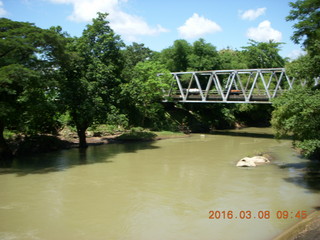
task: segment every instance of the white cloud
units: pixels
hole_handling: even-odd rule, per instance
[[[238,12],[240,13],[240,18],[244,20],[252,20],[250,21],[254,20],[260,16],[264,14],[265,14],[266,8],[259,8],[255,10],[254,9],[250,9],[246,11],[242,11]]]
[[[216,23],[215,22],[198,15],[197,13],[194,13],[190,18],[185,21],[184,25],[183,25],[178,28],[178,30],[181,36],[188,39],[200,37],[206,34],[213,33],[220,31],[222,31],[222,28]]]
[[[294,60],[300,57],[301,56],[303,56],[307,54],[307,52],[301,49],[295,49],[293,50],[286,56],[292,60]]]
[[[271,22],[267,20],[265,20],[259,24],[257,28],[249,28],[247,32],[247,37],[254,40],[262,42],[266,42],[270,40],[273,40],[277,42],[281,41],[282,37],[282,33],[280,31],[276,30],[271,27]]]
[[[3,6],[3,2],[1,0],[0,3],[0,17],[3,17],[7,15],[7,11],[5,10]]]
[[[149,35],[155,35],[163,32],[167,32],[168,30],[159,25],[152,27],[141,17],[134,15],[129,14],[125,12],[121,9],[121,4],[129,0],[50,0],[51,2],[59,4],[70,4],[73,6],[73,10],[72,14],[68,18],[69,20],[77,22],[88,22],[97,16],[96,13],[99,12],[104,12],[109,13],[108,21],[110,21],[110,25],[115,31],[117,33],[123,36],[127,40],[132,41],[136,40],[138,36]]]

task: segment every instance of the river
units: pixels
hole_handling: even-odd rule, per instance
[[[74,149],[39,155],[15,160],[12,169],[0,169],[0,239],[5,240],[13,239],[82,240],[174,240],[251,239],[258,240],[271,239],[320,206],[320,187],[312,177],[313,163],[300,157],[291,147],[291,140],[275,141],[270,128],[246,128],[246,129],[221,132],[210,135],[195,134],[190,137],[138,143],[116,144],[89,147],[85,152]],[[254,168],[239,168],[235,166],[237,160],[245,156],[254,154],[260,151],[270,153],[274,158],[271,164],[258,166]]]

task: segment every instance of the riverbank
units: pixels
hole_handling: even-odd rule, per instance
[[[319,240],[320,238],[320,210],[317,210],[311,214],[305,219],[299,222],[281,234],[272,240]]]
[[[52,152],[65,149],[75,148],[79,148],[79,138],[75,132],[68,132],[67,134],[64,132],[57,135],[38,135],[27,137],[17,137],[9,141],[9,146],[13,153],[13,156],[19,157],[20,156],[32,155],[40,153]],[[171,138],[177,138],[188,137],[189,135],[183,133],[177,132],[162,131],[160,132],[150,131],[142,129],[132,129],[129,131],[121,131],[112,133],[104,134],[100,134],[97,137],[95,134],[88,132],[86,140],[88,146],[92,146],[99,145],[115,143],[136,142],[141,141],[152,141]]]
[[[130,137],[130,133],[129,135],[124,135],[128,133],[121,133],[110,135],[98,137],[94,137],[94,136],[86,138],[88,146],[100,145],[114,143],[132,142],[135,141],[147,141],[160,140],[174,138],[180,138],[189,137],[190,135],[178,132],[162,131],[150,131],[150,136],[146,138],[142,136],[140,137],[138,136]],[[66,140],[67,139],[61,138],[61,140],[69,141],[68,142],[70,143],[70,147],[78,147],[79,145],[79,139],[80,138],[76,137],[75,138]]]

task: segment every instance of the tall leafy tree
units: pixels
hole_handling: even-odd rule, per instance
[[[204,39],[200,38],[200,39],[194,42],[192,48],[192,52],[189,57],[189,68],[193,70],[199,71],[206,70],[215,70],[220,68],[220,60],[216,47],[209,43],[206,43]]]
[[[243,53],[243,52],[235,50],[230,49],[226,48],[228,49],[223,49],[218,52],[219,54],[221,65],[221,69],[244,69],[248,68],[248,66],[246,62],[246,59]]]
[[[314,83],[314,75],[312,74],[314,71],[314,67],[312,57],[309,54],[303,55],[296,59],[290,62],[286,63],[286,74],[292,78],[295,78],[296,81],[306,82],[308,84],[307,85],[311,87]]]
[[[120,51],[124,44],[118,35],[111,29],[107,20],[107,14],[98,13],[98,17],[93,20],[92,24],[88,25],[80,38],[72,39],[68,45],[68,55],[69,61],[61,68],[62,77],[60,90],[62,98],[72,119],[72,122],[76,127],[79,138],[79,144],[81,148],[87,147],[86,138],[86,129],[95,122],[102,122],[106,121],[108,112],[117,102],[121,83],[120,76],[122,69],[122,56]]]
[[[248,63],[248,67],[251,68],[267,68],[284,67],[285,63],[285,61],[279,54],[281,43],[275,42],[271,40],[268,42],[259,42],[252,40],[249,41],[249,46],[242,47]]]
[[[160,56],[160,60],[167,68],[168,69],[173,72],[185,71],[188,69],[189,65],[189,56],[192,50],[192,48],[189,43],[185,40],[175,40],[173,46],[172,46],[162,51]]]
[[[163,107],[161,103],[163,96],[163,90],[167,90],[169,87],[169,83],[172,79],[172,77],[168,70],[161,64],[155,61],[147,61],[143,62],[139,62],[133,70],[133,79],[128,83],[122,85],[123,90],[122,94],[127,96],[127,101],[130,108],[132,110],[130,119],[135,125],[145,126],[146,120],[147,118],[151,123],[151,127],[159,126],[163,120]],[[161,75],[159,76],[159,72]]]
[[[124,65],[123,69],[122,76],[126,82],[130,81],[132,77],[132,73],[133,69],[139,62],[143,62],[149,60],[153,57],[154,53],[154,52],[147,47],[144,46],[144,44],[140,44],[133,42],[132,45],[126,46],[124,50],[122,50],[123,60],[123,65]]]
[[[124,57],[124,61],[126,65],[127,68],[133,68],[137,64],[144,61],[149,60],[152,58],[154,52],[143,44],[139,44],[139,43],[134,42],[130,45],[125,47],[124,51],[123,49],[122,52]]]
[[[299,88],[285,94],[279,98],[275,99],[273,104],[275,109],[272,115],[272,124],[279,136],[291,133],[297,146],[302,149],[304,154],[309,157],[313,156],[320,159],[320,140],[319,136],[320,130],[319,125],[320,117],[320,94],[319,90],[312,90],[309,88]],[[299,0],[289,3],[292,9],[286,19],[289,21],[295,21],[294,28],[295,30],[292,39],[295,43],[303,45],[308,54],[301,57],[287,64],[286,68],[288,73],[299,80],[307,80],[310,86],[314,77],[318,77],[320,74],[319,66],[320,62],[320,13],[319,9],[320,5],[320,0]]]
[[[295,30],[293,34],[292,39],[296,44],[302,43],[307,49],[314,50],[313,47],[314,45],[318,45],[320,40],[320,13],[319,9],[320,5],[320,0],[296,0],[298,1],[288,3],[292,9],[291,9],[289,14],[286,18],[287,21],[297,21],[293,26]]]
[[[309,88],[297,88],[299,89],[292,90],[286,93],[282,96],[274,100],[273,105],[275,109],[272,114],[272,126],[276,131],[279,138],[288,134],[292,134],[294,142],[302,149],[304,154],[309,157],[313,155],[315,157],[320,158],[320,124],[319,126],[320,118],[320,90],[312,90]]]
[[[1,17],[0,22],[0,159],[10,156],[10,152],[3,136],[4,129],[8,128],[31,134],[39,132],[44,132],[52,130],[55,121],[53,119],[55,111],[55,97],[52,93],[55,85],[52,80],[58,65],[57,57],[61,54],[63,48],[56,33],[52,31],[41,29],[30,23],[12,21]]]
[[[295,21],[293,27],[295,30],[293,34],[292,39],[296,44],[302,44],[307,51],[310,56],[310,61],[313,66],[311,73],[314,77],[318,77],[320,74],[319,63],[320,65],[320,10],[319,12],[320,4],[320,0],[298,0],[294,2],[290,2],[291,10],[289,14],[286,19],[288,21]]]

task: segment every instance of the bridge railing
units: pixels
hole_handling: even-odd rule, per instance
[[[249,69],[227,70],[202,71],[188,72],[172,72],[172,79],[169,91],[165,92],[165,101],[190,102],[205,102],[246,103],[271,103],[271,99],[280,95],[284,92],[292,89],[294,84],[299,84],[299,81],[289,78],[286,73],[284,68],[270,68],[266,69]],[[300,82],[301,86],[307,82]],[[319,82],[319,78],[315,81]]]

